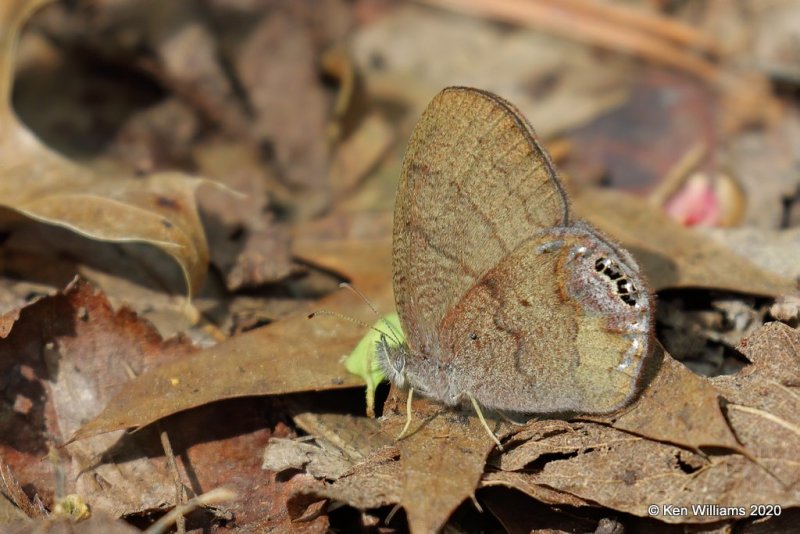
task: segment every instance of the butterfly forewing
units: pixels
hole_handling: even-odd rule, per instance
[[[438,94],[427,108],[412,134],[404,161],[395,209],[393,261],[395,298],[402,324],[412,353],[419,357],[438,358],[438,327],[446,316],[485,273],[537,231],[569,223],[568,202],[549,158],[540,146],[530,126],[512,105],[492,94],[470,88],[448,88]]]

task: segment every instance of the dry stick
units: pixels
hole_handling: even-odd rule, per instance
[[[189,513],[196,508],[202,506],[207,506],[232,500],[238,497],[236,493],[226,488],[217,488],[192,499],[185,504],[175,508],[165,515],[145,531],[145,534],[163,534],[168,528],[177,518]]]
[[[682,155],[678,161],[666,174],[659,184],[647,197],[654,205],[661,206],[671,197],[675,194],[694,170],[696,169],[708,152],[706,145],[702,140],[694,144]]]
[[[184,488],[173,450],[171,444],[167,431],[163,429],[163,427],[159,422],[159,431],[161,443],[168,461],[173,477],[173,481],[175,485],[176,497],[176,508],[183,505],[185,500],[185,495]],[[182,515],[178,515],[175,521],[178,534],[185,534],[186,530],[185,517]]]
[[[566,7],[575,11],[581,11],[593,17],[633,28],[637,28],[643,32],[660,36],[686,46],[699,49],[710,54],[718,55],[722,53],[721,43],[715,38],[704,32],[671,17],[666,16],[620,5],[601,1],[569,0],[539,0]]]
[[[536,2],[525,0],[495,0],[491,2],[480,0],[423,0],[427,3],[519,25],[524,25],[560,35],[572,39],[626,53],[688,72],[706,81],[718,82],[720,78],[719,69],[715,64],[687,51],[668,40],[640,30],[600,19],[597,15],[566,9],[558,4],[551,4],[541,0]]]
[[[184,488],[178,468],[173,449],[167,432],[163,427],[162,423],[158,421],[157,425],[159,432],[160,440],[172,474],[176,492],[176,500],[175,507],[176,509],[183,504],[186,496],[184,492]],[[180,515],[175,519],[177,532],[180,534],[185,534],[185,519],[183,515]],[[123,361],[122,364],[130,380],[137,376],[135,372],[127,362]]]

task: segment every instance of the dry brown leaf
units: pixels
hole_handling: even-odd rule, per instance
[[[691,505],[745,506],[748,512],[750,503],[777,502],[786,507],[797,506],[798,497],[795,491],[785,488],[761,467],[738,455],[728,455],[704,457],[673,446],[641,438],[600,425],[588,423],[571,423],[571,431],[554,433],[541,432],[533,444],[525,441],[524,455],[513,450],[506,454],[516,456],[513,466],[525,465],[517,473],[521,479],[527,479],[521,489],[526,490],[528,485],[535,484],[613,509],[649,518],[648,506],[654,504],[659,507],[658,518],[663,521],[677,523],[700,523],[717,521],[726,517],[722,514],[711,512],[706,515],[691,511]],[[689,508],[690,513],[685,516],[669,516],[663,512],[666,505]],[[537,428],[535,424],[523,432],[529,434]],[[510,486],[514,479],[502,481]],[[568,497],[564,502],[573,504]]]
[[[518,489],[544,503],[575,506],[600,505],[648,518],[648,504],[687,506],[694,504],[718,504],[736,506],[759,502],[751,490],[745,492],[748,480],[759,480],[760,498],[792,507],[797,499],[764,468],[739,454],[742,450],[720,409],[719,393],[706,378],[696,376],[666,354],[653,381],[629,410],[602,423],[547,420],[533,422],[506,440],[507,451],[499,459],[498,467],[504,472],[484,475],[483,486],[501,485]],[[337,472],[324,473],[315,470],[315,477],[335,480],[329,484],[309,486],[309,493],[341,500],[362,509],[396,502],[406,507],[412,531],[426,532],[441,527],[457,506],[475,490],[475,481],[469,477],[484,470],[483,463],[493,444],[476,419],[421,398],[414,405],[410,435],[397,443],[399,458],[396,465],[384,458],[370,457],[337,480]],[[391,411],[381,422],[387,436],[396,435],[405,422],[404,409]],[[713,513],[708,517],[681,518],[679,522],[708,522],[725,517]],[[698,451],[704,447],[718,454],[706,457]],[[783,454],[792,453],[784,447]]]
[[[342,476],[353,466],[353,462],[337,449],[329,445],[323,440],[319,440],[315,443],[304,441],[273,438],[265,450],[262,465],[262,469],[279,472],[291,469],[301,469],[317,478],[328,478],[337,479]]]
[[[716,242],[728,248],[739,256],[752,259],[753,263],[770,272],[778,274],[788,279],[800,280],[800,227],[796,226],[781,230],[774,230],[746,226],[738,228],[724,229],[707,228],[702,231]]]
[[[164,343],[151,326],[139,320],[128,310],[113,311],[105,297],[83,282],[74,283],[61,294],[46,297],[22,309],[8,336],[0,342],[0,373],[5,379],[7,399],[4,411],[10,415],[2,423],[0,452],[22,483],[32,485],[47,503],[52,499],[54,480],[51,462],[42,461],[50,445],[62,443],[85,420],[94,416],[132,373],[142,372],[156,360],[164,361],[191,349],[177,342]],[[57,468],[65,470],[66,493],[78,493],[95,510],[115,516],[147,510],[161,509],[173,500],[174,488],[163,458],[152,457],[147,435],[125,438],[120,435],[109,434],[64,447],[59,454],[63,459]]]
[[[406,436],[397,443],[400,453],[400,504],[405,508],[411,532],[434,532],[441,528],[456,508],[466,499],[473,495],[483,472],[487,457],[495,445],[476,415],[449,408],[430,400],[422,398],[414,401],[412,424]],[[406,421],[405,406],[403,402],[403,410],[390,412],[382,418],[382,427],[388,436],[398,436]]]
[[[725,412],[736,435],[743,445],[781,480],[787,485],[796,488],[800,485],[800,470],[797,465],[797,460],[800,456],[800,373],[800,333],[784,324],[775,322],[764,325],[752,335],[744,340],[740,348],[753,364],[735,375],[715,377],[711,380],[725,398]]]
[[[325,134],[329,105],[325,90],[319,83],[313,39],[304,22],[293,10],[276,7],[264,15],[244,43],[235,61],[236,70],[255,114],[255,133],[258,138],[270,142],[274,148],[276,161],[280,169],[279,174],[290,190],[303,192],[302,202],[298,202],[298,210],[305,214],[319,213],[330,201],[330,185],[327,180],[328,172],[329,147]]]
[[[737,375],[720,377],[705,382],[718,388],[718,395],[724,397],[725,412],[742,446],[758,459],[759,464],[737,454],[715,454],[704,456],[664,443],[639,438],[626,432],[579,423],[544,421],[534,423],[510,440],[510,446],[518,439],[519,445],[501,456],[499,465],[503,470],[514,472],[514,477],[498,473],[486,475],[485,485],[501,484],[514,487],[545,502],[577,505],[573,497],[648,518],[646,507],[651,504],[659,506],[659,520],[678,523],[709,522],[724,519],[726,514],[712,511],[702,515],[691,511],[692,504],[744,507],[748,516],[751,504],[776,503],[786,508],[800,505],[800,470],[797,465],[798,447],[797,394],[799,333],[781,324],[773,323],[763,327],[749,338],[743,349],[754,363]],[[703,424],[702,416],[708,414],[708,408],[688,407],[672,415],[696,420],[693,425]],[[670,516],[663,513],[667,504],[690,509],[688,516]],[[674,377],[664,374],[663,387],[667,398]],[[671,411],[675,407],[666,405],[660,410]],[[661,441],[677,442],[662,436]],[[643,399],[645,406],[652,401]]]
[[[125,521],[111,518],[103,514],[95,515],[84,521],[77,523],[69,519],[46,519],[35,521],[27,521],[6,525],[2,531],[6,534],[134,534],[142,532]]]
[[[295,255],[311,264],[346,275],[353,286],[360,290],[370,299],[381,314],[389,314],[394,308],[390,277],[391,263],[390,255],[392,228],[392,214],[388,212],[339,213],[298,227],[294,234],[293,250]],[[374,322],[373,316],[367,322]]]
[[[221,61],[215,33],[197,13],[197,8],[189,2],[151,2],[149,7],[130,10],[143,18],[138,27],[147,29],[141,37],[146,41],[140,45],[153,47],[159,62],[148,66],[152,73],[167,87],[198,110],[208,119],[218,124],[227,131],[247,137],[247,118],[233,85]],[[127,41],[117,38],[118,31],[114,31],[114,22],[136,32],[137,26],[119,15],[112,14],[106,22],[107,40],[128,47],[135,41],[129,37]],[[97,24],[96,20],[90,20],[90,27]]]
[[[142,242],[158,247],[174,259],[183,271],[189,295],[195,293],[202,283],[208,262],[208,251],[194,201],[194,190],[203,181],[178,173],[160,173],[141,178],[103,177],[50,150],[19,122],[10,106],[10,92],[13,79],[14,54],[20,26],[24,23],[30,13],[47,1],[10,0],[0,7],[0,196],[3,206],[36,220],[63,227],[92,239],[115,242]]]
[[[11,330],[14,324],[19,317],[20,309],[14,309],[0,315],[0,338],[5,338]]]
[[[309,320],[307,313],[323,309],[370,322],[374,319],[365,303],[349,291],[339,291],[319,301],[303,313],[232,338],[220,344],[150,371],[127,383],[99,416],[85,424],[72,438],[76,439],[124,428],[140,427],[177,412],[227,398],[343,388],[360,385],[359,379],[347,373],[340,359],[350,352],[363,335],[363,327],[336,317],[320,316]],[[347,264],[352,263],[352,282],[370,297],[379,309],[388,309],[391,295],[386,278],[379,274],[388,272],[390,242],[387,234],[376,230],[386,218],[365,216],[344,219],[336,218],[307,226],[305,239],[299,240],[308,244],[307,255],[318,265],[348,273]]]
[[[312,320],[303,314],[240,335],[186,358],[159,367],[128,382],[98,417],[85,424],[73,435],[74,440],[118,429],[140,427],[175,413],[223,399],[247,396],[271,395],[359,386],[359,380],[346,372],[340,361],[363,335],[358,328],[341,320],[325,317]],[[354,295],[338,292],[319,304],[325,308],[345,313],[354,305]]]
[[[386,435],[381,432],[378,421],[373,418],[353,416],[346,414],[304,412],[294,416],[293,418],[298,427],[310,435],[321,437],[340,450],[345,456],[354,460],[362,460],[371,454],[373,450],[394,444],[394,440],[388,439]]]
[[[273,416],[279,403],[273,403],[271,399],[255,399],[249,398],[216,403],[185,412],[160,423],[169,436],[178,461],[178,467],[184,484],[192,489],[195,494],[222,487],[233,490],[239,497],[217,508],[216,517],[233,517],[233,524],[226,525],[245,532],[287,531],[292,532],[326,532],[327,516],[321,516],[293,528],[285,506],[288,496],[297,489],[293,483],[277,483],[273,475],[262,470],[260,453],[266,446],[271,437],[287,437],[290,429],[279,423],[272,430]]]
[[[6,339],[0,341],[0,369],[8,382],[6,392],[14,404],[3,411],[11,415],[0,427],[0,455],[10,460],[14,471],[27,487],[32,487],[50,503],[54,480],[51,463],[42,460],[49,441],[62,442],[85,420],[95,415],[132,375],[166,362],[195,349],[176,342],[163,342],[151,327],[126,310],[113,312],[104,297],[80,281],[69,288],[65,294],[45,298],[21,310]],[[162,423],[175,449],[184,483],[196,491],[223,486],[235,489],[241,497],[226,507],[235,514],[237,526],[255,529],[285,528],[290,522],[282,507],[289,489],[273,482],[265,483],[258,453],[270,439],[265,406],[250,399],[240,402],[217,403],[173,417]],[[64,446],[60,453],[69,491],[79,493],[94,510],[116,515],[163,509],[175,501],[174,479],[152,432],[145,431],[128,436],[120,433],[94,437]],[[325,531],[326,517],[305,525],[313,532]],[[264,503],[270,504],[265,518]]]
[[[474,413],[450,409],[427,399],[421,398],[414,399],[412,423],[405,438],[389,446],[406,423],[405,403],[395,394],[385,408],[388,413],[381,418],[381,437],[370,456],[354,466],[342,476],[338,476],[340,455],[306,447],[291,452],[295,462],[305,462],[306,454],[313,453],[312,460],[324,455],[326,462],[335,470],[326,472],[319,461],[309,465],[315,477],[335,481],[321,484],[310,482],[304,492],[345,502],[360,509],[374,508],[394,503],[400,504],[405,508],[411,532],[433,532],[441,528],[456,508],[466,499],[473,495],[484,468],[487,456],[495,444]],[[499,433],[508,428],[506,424],[494,429]],[[282,452],[277,449],[268,453],[276,456]]]
[[[499,26],[491,21],[453,15],[441,10],[409,4],[399,6],[370,24],[363,25],[353,36],[354,59],[370,93],[376,99],[398,102],[421,112],[433,96],[445,86],[467,85],[495,92],[514,103],[532,123],[541,137],[546,139],[585,122],[616,106],[626,98],[631,62],[624,58],[607,56],[599,57],[587,47],[545,34]]]
[[[330,378],[342,375],[337,356],[349,349],[361,332],[331,318],[309,321],[302,317],[283,321],[228,341],[178,365],[182,374],[162,368],[139,380],[136,396],[124,395],[118,398],[133,418],[111,405],[110,409],[128,418],[115,420],[110,415],[80,430],[86,434],[111,428],[143,425],[178,408],[184,409],[227,396],[276,393],[331,387]],[[416,404],[411,434],[399,443],[399,462],[374,454],[339,478],[341,468],[332,473],[314,472],[323,478],[335,479],[333,483],[309,482],[308,493],[342,500],[362,509],[397,502],[406,508],[411,527],[424,531],[441,526],[456,507],[474,492],[493,442],[474,417],[448,410],[426,420],[424,399]],[[666,451],[667,456],[681,450],[669,443],[677,443],[693,451],[705,447],[728,449],[732,454],[703,459],[703,467],[718,466],[717,474],[728,468],[772,481],[762,468],[734,452],[741,449],[719,408],[718,392],[704,379],[697,377],[667,356],[637,405],[612,420],[616,429],[597,425],[626,442],[641,444],[642,451]],[[327,269],[350,274],[352,282],[376,301],[381,312],[389,308],[389,214],[335,216],[306,226],[296,233],[295,252],[307,262]],[[207,376],[226,377],[225,365],[241,364],[246,353],[252,353],[245,368],[258,368],[260,390],[241,382],[225,389],[208,381]],[[170,407],[157,405],[164,392],[157,384],[166,384],[170,376],[202,384],[208,395],[202,398],[190,392]],[[590,493],[581,493],[571,486],[560,488],[550,482],[541,485],[536,478],[531,483],[541,498],[563,503],[596,502]],[[319,307],[368,318],[366,307],[349,293],[337,293],[319,302]],[[617,484],[610,482],[600,489],[608,494],[608,503],[633,514],[641,513],[643,503],[616,496]],[[386,434],[391,440],[406,420],[403,408],[383,422]],[[649,479],[652,467],[644,459],[632,476]],[[686,484],[691,478],[676,460],[675,484]],[[311,361],[312,371],[285,374],[300,361]],[[273,358],[282,357],[283,364],[274,361],[266,367],[265,346]],[[683,451],[684,461],[691,463],[701,456]],[[285,377],[281,384],[275,384],[275,373]],[[149,414],[137,419],[134,412]],[[400,479],[391,486],[389,480]]]
[[[453,410],[423,398],[416,399],[413,405],[413,421],[407,436],[393,445],[394,439],[406,422],[405,404],[395,396],[391,401],[394,407],[380,421],[380,432],[371,419],[329,415],[311,418],[309,413],[301,415],[312,435],[325,435],[315,444],[296,442],[272,442],[265,453],[265,467],[277,470],[300,467],[318,479],[334,480],[330,483],[308,482],[304,492],[345,502],[362,509],[373,508],[397,502],[405,508],[412,531],[419,532],[435,531],[443,525],[460,503],[473,494],[482,473],[487,456],[495,445],[474,414]],[[370,446],[373,454],[366,454],[369,449],[353,450],[353,444],[342,436],[352,435],[355,430],[363,435],[353,443],[366,441]],[[399,461],[393,461],[399,454]]]
[[[376,508],[400,502],[401,496],[403,475],[398,458],[399,452],[397,448],[391,446],[378,449],[364,461],[354,466],[351,471],[332,483],[317,482],[312,480],[306,480],[306,487],[301,489],[305,493],[347,503],[361,510]]]
[[[675,444],[698,452],[703,448],[722,448],[736,451],[741,449],[720,408],[719,394],[708,380],[693,373],[684,366],[665,353],[657,373],[631,407],[620,414],[606,419],[616,428],[658,441]]]
[[[300,270],[290,257],[288,230],[284,227],[276,224],[268,207],[267,185],[269,174],[255,148],[234,143],[217,141],[202,145],[195,152],[195,160],[202,174],[228,187],[229,191],[216,190],[208,188],[200,192],[198,198],[203,210],[203,218],[207,232],[212,262],[223,272],[227,288],[232,291],[245,287],[253,287],[278,281]]]
[[[165,338],[192,329],[192,319],[186,312],[186,296],[165,289],[183,287],[182,273],[159,249],[140,244],[121,244],[111,245],[81,236],[67,229],[30,221],[17,214],[19,222],[5,227],[8,236],[3,246],[1,263],[5,273],[21,273],[25,281],[7,280],[10,300],[7,305],[21,306],[30,301],[30,296],[54,294],[67,285],[77,275],[105,293],[115,308],[124,306],[136,311],[139,316],[152,322]]]
[[[792,292],[795,288],[795,282],[760,268],[745,258],[739,256],[708,238],[681,226],[640,198],[622,192],[595,188],[583,190],[573,197],[577,214],[621,242],[637,259],[654,289],[693,287],[713,288],[753,294],[775,296]]]
[[[346,193],[352,190],[376,165],[380,159],[384,156],[394,140],[395,135],[391,125],[381,115],[373,113],[366,117],[352,134],[337,146],[330,165],[330,179],[338,194]]]

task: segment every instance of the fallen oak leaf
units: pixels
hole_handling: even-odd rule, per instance
[[[366,460],[355,465],[348,473],[331,483],[319,482],[312,479],[307,481],[304,487],[298,490],[304,494],[327,498],[346,503],[356,508],[363,510],[394,504],[400,502],[402,488],[401,484],[402,473],[398,459],[399,453],[398,448],[389,446],[375,450]]]
[[[739,455],[703,456],[672,445],[643,438],[603,425],[587,422],[573,422],[571,432],[550,432],[546,420],[521,431],[532,435],[538,425],[545,427],[530,441],[526,441],[522,451],[510,450],[500,458],[499,466],[514,468],[515,477],[510,478],[500,475],[486,475],[487,483],[509,485],[538,497],[541,493],[535,488],[544,487],[546,497],[557,501],[560,493],[565,495],[561,504],[576,504],[575,499],[642,517],[653,517],[647,508],[651,505],[658,506],[660,520],[671,523],[707,523],[749,515],[749,505],[764,502],[779,503],[786,508],[800,504],[799,492],[784,487],[760,467]],[[669,515],[661,511],[670,506],[676,509],[687,508],[689,514]],[[722,507],[746,507],[742,514],[726,514]],[[692,505],[707,506],[703,511],[694,510]],[[506,454],[514,461],[509,465],[504,463]]]
[[[84,420],[93,416],[131,372],[141,372],[156,360],[164,361],[194,349],[181,340],[164,342],[151,325],[127,309],[113,310],[105,296],[78,278],[60,293],[41,298],[19,310],[18,318],[5,338],[0,340],[0,372],[5,382],[6,401],[0,402],[0,409],[7,413],[0,436],[0,455],[10,463],[16,475],[48,502],[53,500],[52,466],[41,458],[52,443],[62,443]],[[127,438],[111,434],[65,446],[61,451],[65,461],[52,460],[56,468],[64,471],[64,494],[77,493],[96,511],[114,516],[155,510],[168,506],[174,496],[173,480],[163,466],[164,460],[150,454],[150,442],[145,434]],[[113,446],[113,453],[108,457],[103,456]]]
[[[322,299],[305,312],[231,338],[220,344],[142,374],[127,383],[98,416],[85,424],[72,436],[73,440],[124,428],[138,428],[175,413],[215,401],[243,396],[270,395],[354,387],[364,383],[347,372],[341,362],[363,336],[363,328],[358,324],[330,316],[308,317],[308,312],[324,309],[343,316],[368,317],[371,311],[357,296],[348,291],[339,291]],[[376,219],[370,215],[343,219],[331,219],[335,224],[320,222],[307,226],[305,241],[316,254],[312,260],[329,269],[336,266],[335,259],[339,256],[342,266],[349,260],[354,266],[352,280],[381,307],[388,306],[391,296],[389,284],[376,273],[388,273],[390,240],[381,232],[374,234]]]
[[[361,335],[358,327],[328,318],[309,320],[305,314],[271,324],[229,339],[224,342],[177,361],[158,367],[127,382],[99,415],[85,424],[72,435],[71,441],[119,429],[142,427],[172,414],[220,400],[247,396],[272,395],[355,387],[361,384],[358,378],[347,373],[341,364],[341,357],[348,352]],[[321,302],[328,309],[341,309],[352,304],[352,296],[340,292]]]
[[[11,107],[11,92],[14,57],[20,28],[31,13],[50,0],[9,0],[0,7],[0,200],[0,205],[38,221],[63,227],[90,238],[110,242],[140,242],[152,245],[162,250],[176,261],[184,274],[189,295],[194,294],[202,284],[208,263],[208,250],[202,226],[195,206],[194,191],[204,181],[176,172],[158,173],[143,178],[102,176],[61,156],[48,148],[18,120]]]
[[[439,530],[462,502],[473,495],[484,469],[487,457],[494,445],[486,430],[474,414],[451,409],[424,398],[417,398],[413,404],[413,423],[405,438],[395,442],[394,446],[380,445],[363,461],[355,465],[344,475],[337,477],[330,473],[315,472],[315,476],[333,481],[329,483],[310,481],[302,491],[307,494],[334,499],[363,510],[397,503],[405,508],[411,532],[433,532]],[[406,412],[397,409],[399,403],[396,387],[385,408],[386,413],[380,420],[384,442],[393,442],[406,421]]]
[[[661,360],[657,371],[640,395],[629,408],[618,413],[602,417],[584,417],[588,420],[608,423],[615,428],[657,441],[674,444],[697,452],[705,448],[721,448],[746,454],[731,430],[729,424],[720,407],[719,391],[705,378],[695,374],[673,358],[658,343],[655,351],[663,351],[663,356],[654,355]]]
[[[453,409],[422,397],[413,403],[413,419],[420,422],[412,425],[406,436],[397,442],[400,453],[399,463],[401,488],[398,502],[406,511],[411,532],[434,532],[439,530],[456,509],[465,499],[473,497],[483,472],[487,457],[495,445],[476,415]],[[381,421],[385,434],[396,437],[405,424],[407,414],[395,412],[383,416]]]
[[[390,314],[394,309],[394,302],[391,285],[391,249],[393,214],[389,212],[358,212],[334,214],[297,227],[293,234],[293,254],[307,263],[335,272],[342,273],[348,278],[351,285],[374,301],[375,307],[380,314]]]
[[[758,295],[776,296],[793,292],[796,286],[795,282],[757,266],[745,258],[698,232],[685,228],[642,199],[619,191],[596,188],[588,188],[573,196],[575,210],[583,218],[621,242],[637,259],[655,291],[671,288],[698,287],[720,289]]]
[[[763,326],[750,336],[740,349],[752,363],[737,374],[715,377],[710,380],[725,398],[724,411],[734,432],[739,440],[788,487],[800,487],[800,472],[796,460],[800,455],[800,396],[797,391],[800,386],[800,333],[784,324],[773,322]]]

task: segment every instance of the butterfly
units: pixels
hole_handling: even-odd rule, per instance
[[[588,224],[572,217],[568,196],[548,153],[543,149],[529,123],[513,105],[488,91],[452,86],[440,92],[427,107],[413,131],[403,163],[394,212],[393,247],[393,288],[405,342],[397,347],[379,341],[378,358],[383,371],[392,383],[453,407],[471,402],[483,421],[480,407],[507,412],[600,414],[613,412],[631,402],[641,388],[642,369],[653,348],[653,302],[647,285],[633,256]]]

